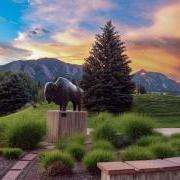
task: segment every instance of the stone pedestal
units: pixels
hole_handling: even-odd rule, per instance
[[[66,137],[72,136],[73,134],[80,133],[86,134],[87,128],[87,112],[85,111],[65,111],[53,110],[49,110],[47,113],[47,137],[49,142],[55,142],[59,139]]]

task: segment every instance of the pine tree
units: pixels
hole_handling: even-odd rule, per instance
[[[85,63],[83,66],[83,76],[81,84],[84,91],[84,103],[86,108],[91,111],[98,111],[96,112],[107,111],[117,113],[123,112],[129,110],[132,104],[132,99],[133,101],[132,94],[134,89],[134,85],[131,81],[132,76],[130,75],[131,69],[129,66],[130,61],[128,57],[125,53],[125,44],[121,40],[119,34],[115,31],[115,27],[113,26],[111,21],[108,21],[102,29],[102,34],[96,35],[95,42],[90,52],[89,57],[85,59]]]
[[[29,77],[25,74],[24,73],[20,73],[4,72],[5,73],[0,73],[0,115],[9,113],[14,111],[22,107],[28,102],[35,101],[37,97],[37,86],[35,82]]]

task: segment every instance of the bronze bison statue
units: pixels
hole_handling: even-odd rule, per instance
[[[66,111],[66,108],[69,101],[71,101],[73,105],[73,109],[75,112],[78,108],[78,111],[81,111],[81,101],[83,93],[83,90],[79,87],[74,84],[67,79],[65,78],[59,77],[56,82],[46,82],[44,90],[45,98],[48,102],[49,103],[53,102],[58,105],[60,106],[60,111]]]

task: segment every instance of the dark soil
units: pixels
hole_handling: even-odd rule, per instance
[[[18,179],[19,180],[53,180],[100,180],[100,175],[92,175],[85,171],[85,170],[81,163],[76,163],[74,170],[73,168],[73,173],[68,175],[61,175],[49,177],[43,174],[37,159],[36,159],[32,162],[31,162],[30,166],[27,167],[23,172]]]
[[[2,157],[0,157],[0,179],[4,176],[9,169],[14,165],[15,161],[13,160],[8,160]]]

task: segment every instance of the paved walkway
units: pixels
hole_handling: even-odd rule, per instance
[[[42,149],[38,149],[40,150],[38,151],[32,151],[28,153],[19,160],[17,160],[17,161],[8,171],[4,176],[2,179],[3,180],[17,180],[19,176],[23,173],[23,169],[24,171],[26,167],[27,169],[27,165],[28,167],[32,161],[37,157],[38,152],[43,149],[54,149],[55,147],[55,145],[51,143],[43,142],[40,143]]]
[[[165,135],[169,136],[176,133],[180,133],[180,128],[158,128],[154,129],[158,132],[159,132]]]
[[[169,136],[176,133],[180,133],[180,128],[155,128],[155,131],[162,133],[164,135]],[[95,130],[92,128],[87,128],[87,135],[91,135],[89,134]]]

